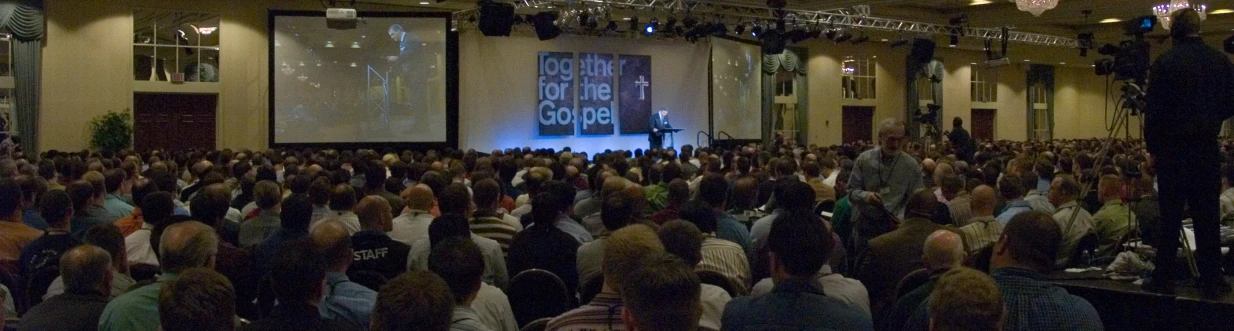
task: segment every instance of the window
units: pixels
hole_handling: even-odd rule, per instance
[[[6,33],[0,33],[0,141],[7,140],[17,132],[14,109],[15,81],[13,75],[13,66],[12,39],[10,34]]]
[[[998,80],[998,70],[995,68],[990,68],[973,66],[971,72],[971,102],[992,103],[997,102]]]
[[[168,81],[180,74],[185,82],[217,82],[219,78],[218,66],[219,62],[220,17],[215,14],[139,9],[134,12],[134,79],[140,81]]]
[[[843,98],[859,100],[876,98],[876,62],[874,57],[864,58],[856,58],[852,56],[847,56],[842,64],[842,82]]]
[[[1041,83],[1031,85],[1029,90],[1033,113],[1033,120],[1031,132],[1033,134],[1032,139],[1039,141],[1044,141],[1052,139],[1051,135],[1052,119],[1049,113],[1048,98],[1045,84]]]

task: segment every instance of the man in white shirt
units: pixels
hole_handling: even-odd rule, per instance
[[[431,235],[416,241],[412,244],[408,256],[408,271],[428,270],[428,263],[433,241],[439,241],[451,236],[467,236],[479,247],[484,258],[486,267],[483,276],[483,282],[500,288],[505,288],[509,281],[505,259],[499,244],[495,241],[471,233],[467,219],[461,215],[453,214],[447,214],[434,220],[430,225],[429,230],[430,234],[441,234],[441,238],[435,238]]]
[[[311,223],[310,228],[310,232],[318,226],[329,221],[336,221],[342,224],[350,236],[361,230],[358,216],[352,210],[355,206],[357,201],[354,189],[349,184],[338,184],[333,188],[329,204],[330,208],[330,213],[325,217],[320,220]]]
[[[824,157],[820,163],[820,165],[822,168],[823,183],[828,185],[835,188],[837,178],[838,178],[840,172],[838,168],[837,163],[835,159],[830,157]]]
[[[1051,184],[1049,192],[1049,201],[1057,207],[1053,217],[1062,230],[1062,241],[1060,245],[1055,265],[1066,266],[1072,262],[1071,258],[1074,253],[1081,238],[1092,231],[1094,224],[1092,215],[1078,205],[1077,200],[1080,193],[1080,187],[1072,175],[1062,175],[1056,177]]]
[[[677,220],[668,222],[661,226],[657,233],[667,252],[679,257],[696,270],[702,259],[702,248],[705,236],[694,224],[686,221]],[[721,330],[721,320],[725,306],[732,298],[730,294],[722,288],[709,284],[701,284],[700,303],[704,307],[699,326],[715,330]]]
[[[393,219],[393,229],[388,234],[391,238],[410,246],[416,241],[428,237],[428,229],[434,217],[428,211],[432,209],[434,198],[433,193],[426,185],[418,184],[403,191],[401,195],[407,205],[408,211]]]

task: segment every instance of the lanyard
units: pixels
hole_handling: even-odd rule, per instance
[[[880,180],[879,186],[884,187],[889,187],[889,181],[894,174],[895,168],[898,164],[899,159],[900,159],[899,155],[895,155],[895,159],[892,163],[888,173],[885,178],[882,171],[887,168],[883,160],[884,158],[883,152],[880,148],[879,154],[879,158],[878,163],[880,167],[878,170],[878,176]]]

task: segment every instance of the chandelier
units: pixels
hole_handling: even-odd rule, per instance
[[[1181,9],[1190,8],[1194,9],[1198,14],[1201,21],[1206,20],[1206,5],[1200,4],[1192,5],[1186,0],[1171,0],[1170,4],[1161,4],[1153,7],[1153,11],[1161,25],[1164,29],[1169,30],[1171,27],[1171,17],[1173,13]]]
[[[1060,0],[1013,0],[1017,4],[1017,8],[1022,11],[1026,11],[1031,13],[1035,16],[1039,16],[1046,11],[1055,8]]]

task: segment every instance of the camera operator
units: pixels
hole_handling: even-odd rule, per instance
[[[1173,291],[1173,279],[1179,269],[1176,262],[1180,228],[1186,206],[1194,222],[1197,247],[1195,258],[1200,276],[1200,288],[1207,293],[1225,293],[1232,289],[1222,275],[1219,236],[1218,210],[1220,157],[1217,138],[1223,120],[1234,115],[1234,66],[1225,55],[1205,45],[1200,37],[1200,18],[1195,10],[1187,8],[1175,12],[1171,31],[1174,47],[1158,58],[1152,69],[1145,122],[1145,138],[1158,174],[1161,214],[1160,234],[1156,257],[1156,269],[1144,285],[1146,290],[1169,293]]]

